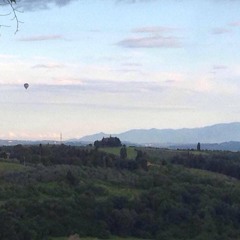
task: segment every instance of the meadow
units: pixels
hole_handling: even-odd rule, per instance
[[[14,163],[7,161],[6,162],[3,158],[1,162],[0,160],[0,174],[3,173],[5,173],[11,171],[23,171],[27,169],[28,168],[23,165],[19,163]]]
[[[115,154],[113,155],[119,156],[121,147],[105,147],[103,148],[99,148],[99,151],[101,151],[111,154]],[[126,148],[127,150],[127,154],[128,158],[132,159],[136,158],[137,154],[136,149],[136,147],[128,147]]]

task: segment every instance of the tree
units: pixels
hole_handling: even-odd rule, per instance
[[[198,143],[197,146],[197,151],[200,151],[201,149],[200,143]]]
[[[137,163],[138,167],[139,167],[147,171],[148,170],[148,166],[147,157],[146,153],[141,151],[142,150],[135,150],[137,151],[137,155],[135,159]]]
[[[70,170],[67,172],[66,178],[70,185],[74,186],[78,184],[78,179],[74,176]]]
[[[19,21],[17,13],[19,13],[20,12],[16,6],[17,2],[16,0],[1,0],[0,3],[0,5],[4,7],[4,6],[8,6],[10,8],[9,12],[2,14],[0,14],[0,16],[4,17],[9,16],[10,16],[10,20],[14,20],[16,23],[16,28],[15,33],[19,31],[19,24],[23,22]],[[0,27],[9,27],[11,26],[7,25],[0,24]]]
[[[1,151],[0,154],[0,158],[7,159],[9,155],[7,155],[9,154],[4,151]]]
[[[120,150],[120,158],[122,159],[126,159],[127,157],[127,152],[126,145],[123,145],[121,149]]]
[[[102,147],[120,147],[122,145],[120,139],[116,137],[110,137],[112,136],[105,138],[103,137],[101,141],[98,141],[98,140],[94,142],[94,144],[95,148]]]

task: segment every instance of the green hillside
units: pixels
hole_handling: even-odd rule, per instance
[[[0,240],[7,240],[50,239],[59,240],[68,239],[69,235],[78,234],[83,239],[154,239],[165,240],[181,239],[185,240],[216,239],[239,239],[240,233],[240,170],[240,153],[222,152],[170,151],[166,149],[144,148],[137,148],[137,154],[131,159],[120,159],[116,149],[94,149],[61,145],[40,145],[38,146],[28,146],[8,147],[4,150],[8,152],[11,159],[25,160],[25,165],[0,161]],[[147,162],[147,168],[143,163]]]
[[[17,163],[2,161],[0,161],[0,173],[2,173],[10,171],[22,171],[26,170],[26,167],[24,165]]]
[[[120,154],[120,151],[121,147],[103,147],[105,148],[101,148],[98,150],[108,153],[113,154],[117,156],[121,155]],[[127,154],[128,158],[133,159],[137,156],[137,151],[136,153],[135,147],[128,147],[126,148],[127,150]]]

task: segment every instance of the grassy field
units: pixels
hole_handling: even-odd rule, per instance
[[[0,174],[1,172],[12,171],[22,171],[26,169],[26,167],[25,166],[18,163],[5,162],[1,162],[0,160]]]
[[[121,147],[103,147],[105,148],[101,148],[98,150],[103,151],[107,153],[113,154],[118,156],[120,155],[120,151]],[[137,154],[137,152],[136,152],[134,147],[127,147],[127,157],[130,159],[135,159],[135,158]]]
[[[122,185],[118,184],[114,184],[106,182],[103,183],[100,183],[96,185],[101,187],[107,191],[109,195],[114,196],[120,196],[129,197],[127,198],[131,199],[139,195],[144,191],[142,190],[131,187],[129,187]],[[129,175],[128,177],[130,177]]]

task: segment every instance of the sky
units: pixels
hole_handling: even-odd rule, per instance
[[[240,17],[239,13],[240,1],[235,0],[65,0],[21,0],[15,5],[18,24],[9,5],[0,5],[0,139],[51,140],[59,140],[61,132],[64,140],[101,132],[110,134],[119,133],[132,129],[169,128],[174,129],[200,127],[220,123],[235,122],[240,120]],[[26,81],[29,85],[27,91],[23,86]]]

